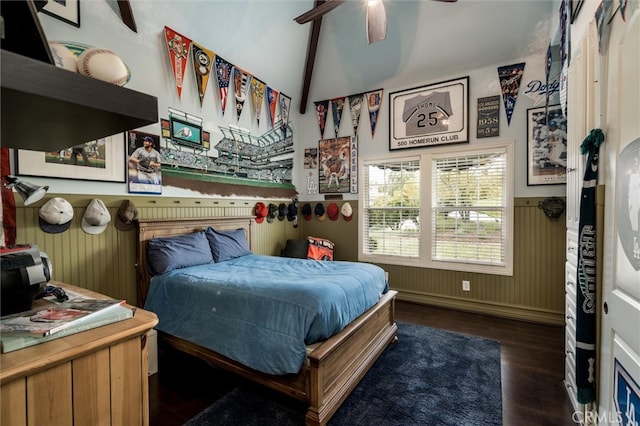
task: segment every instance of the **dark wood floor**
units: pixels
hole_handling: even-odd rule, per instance
[[[541,325],[403,302],[396,302],[396,320],[434,327],[456,332],[490,338],[501,342],[503,421],[505,426],[562,426],[576,425],[571,419],[572,409],[563,386],[564,368],[564,331],[562,327]],[[194,358],[160,347],[159,352],[159,373],[150,377],[150,425],[155,426],[181,425],[238,384],[242,379],[209,366]]]

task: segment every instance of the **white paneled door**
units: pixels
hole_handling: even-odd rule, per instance
[[[598,424],[640,425],[640,199],[640,9],[637,2],[629,2],[625,22],[618,13],[611,22],[611,40],[607,57],[608,85],[606,124],[607,166],[606,180],[604,256],[603,279],[600,376]]]

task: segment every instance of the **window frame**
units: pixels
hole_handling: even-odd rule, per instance
[[[382,264],[389,264],[416,267],[513,276],[513,240],[514,230],[513,221],[514,199],[514,140],[503,141],[484,143],[476,145],[461,145],[433,148],[416,153],[402,152],[368,156],[359,158],[359,170],[364,172],[369,163],[378,163],[419,160],[420,164],[420,206],[419,255],[414,257],[368,254],[364,252],[364,237],[367,233],[367,227],[366,214],[367,204],[365,187],[368,183],[363,176],[359,181],[359,204],[362,214],[358,230],[358,261]],[[475,155],[494,152],[503,151],[506,158],[505,181],[505,203],[502,224],[505,228],[504,251],[504,264],[496,265],[464,261],[434,260],[432,256],[433,235],[432,230],[432,216],[433,212],[432,203],[432,168],[435,158]]]

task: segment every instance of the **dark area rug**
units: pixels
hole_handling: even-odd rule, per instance
[[[466,425],[502,425],[502,408],[499,342],[478,337],[458,334],[432,328],[399,322],[398,343],[389,346],[329,422],[330,426],[347,425],[351,426]],[[188,422],[187,426],[223,425],[262,426],[303,426],[306,409],[304,404],[258,386],[247,384],[238,387],[229,392]]]

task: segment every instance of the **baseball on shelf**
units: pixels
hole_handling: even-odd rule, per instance
[[[121,86],[125,85],[128,81],[130,76],[129,71],[127,67],[119,56],[110,50],[102,48],[88,48],[79,55],[77,63],[78,72],[87,76],[113,84]]]
[[[67,47],[62,44],[55,42],[49,42],[49,45],[55,65],[58,67],[66,69],[70,71],[77,72],[77,58]]]

